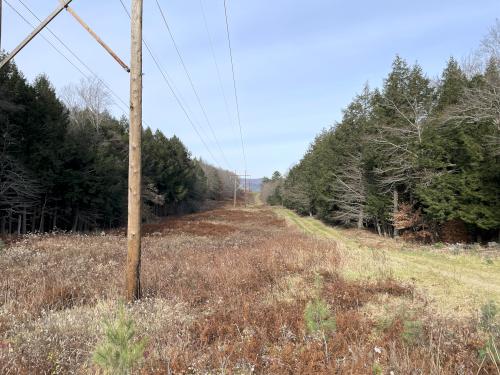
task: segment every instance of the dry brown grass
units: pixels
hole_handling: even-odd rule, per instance
[[[340,258],[334,242],[311,237],[289,228],[268,209],[219,209],[172,219],[146,227],[143,245],[143,283],[144,299],[127,308],[137,324],[137,331],[149,340],[142,373],[300,374],[337,373],[371,374],[375,363],[379,363],[385,373],[475,373],[479,368],[477,353],[484,341],[472,322],[439,321],[426,312],[426,307],[411,287],[385,278],[374,281],[347,281],[339,276]],[[123,235],[59,235],[27,236],[0,254],[0,303],[0,373],[96,373],[90,358],[91,352],[102,335],[102,319],[113,315],[123,294],[126,240]],[[322,275],[321,296],[330,306],[336,317],[337,331],[328,339],[328,353],[321,341],[306,332],[303,315],[305,305],[314,296],[316,274]],[[422,324],[422,330],[411,344],[404,341],[402,333],[407,319],[418,319]],[[378,314],[389,301],[398,301],[396,306],[408,306]],[[493,365],[486,363],[480,373],[494,370]]]

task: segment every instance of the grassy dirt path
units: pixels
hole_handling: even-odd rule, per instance
[[[431,247],[414,245],[392,239],[382,238],[364,231],[340,229],[328,226],[316,219],[308,217],[301,217],[289,210],[276,207],[277,214],[307,233],[317,236],[334,240],[342,251],[344,260],[343,275],[351,279],[368,279],[391,276],[398,280],[414,284],[424,297],[428,299],[435,310],[442,315],[461,316],[469,316],[476,313],[481,306],[491,300],[500,302],[500,259],[473,254],[452,254],[448,252],[439,252]]]

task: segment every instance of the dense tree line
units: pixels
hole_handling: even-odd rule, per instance
[[[499,43],[500,27],[499,22],[482,44],[482,53],[464,68],[451,57],[438,82],[434,82],[427,77],[418,64],[410,65],[400,57],[396,57],[382,88],[371,90],[368,86],[344,109],[342,121],[318,135],[301,161],[288,172],[285,179],[266,181],[274,192],[267,192],[268,202],[273,204],[280,203],[302,214],[315,215],[328,222],[360,227],[371,227],[382,235],[399,235],[430,240],[443,236],[443,228],[452,231],[463,227],[471,240],[498,239],[500,224],[500,74]]]
[[[234,195],[235,177],[237,180],[237,190],[238,198],[241,198],[242,192],[239,186],[240,185],[239,178],[232,172],[219,168],[213,166],[200,159],[199,164],[207,180],[206,187],[207,185],[206,196],[207,198],[213,200],[225,200],[232,199]]]
[[[271,205],[283,205],[282,196],[282,176],[279,171],[275,171],[270,179],[266,177],[263,178],[261,188],[260,194],[260,198],[265,202]]]
[[[111,102],[100,82],[93,80],[82,80],[78,85],[68,86],[60,99],[46,76],[39,76],[33,83],[29,83],[13,63],[0,70],[0,230],[1,234],[46,231],[55,228],[67,230],[87,230],[120,226],[125,223],[127,207],[128,137],[128,122],[125,118],[116,119],[106,110]],[[191,157],[187,149],[177,137],[167,137],[159,130],[154,132],[148,128],[143,131],[143,215],[146,220],[176,212],[194,210],[206,199],[221,199],[227,197],[228,186],[232,189],[234,176],[229,172],[219,170]]]

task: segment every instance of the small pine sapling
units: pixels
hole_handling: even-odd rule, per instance
[[[108,374],[127,375],[137,368],[144,356],[144,352],[146,344],[146,339],[138,340],[135,338],[136,334],[134,321],[126,315],[124,306],[120,305],[116,319],[112,321],[108,320],[104,322],[105,330],[105,338],[96,348],[93,355],[94,362]]]
[[[403,331],[401,336],[403,340],[408,346],[412,346],[422,339],[423,333],[423,326],[421,321],[415,320],[403,320]]]
[[[326,359],[329,361],[328,346],[327,342],[329,335],[335,332],[336,328],[336,321],[335,317],[331,312],[327,303],[320,297],[322,288],[322,279],[320,275],[316,275],[315,282],[316,295],[315,298],[307,303],[304,313],[304,318],[307,330],[311,334],[319,334],[323,341]]]
[[[497,364],[497,370],[500,363],[499,342],[500,344],[500,326],[496,319],[498,309],[494,301],[491,301],[481,307],[481,315],[479,324],[481,329],[488,335],[488,339],[484,347],[479,350],[479,355],[483,362],[489,357],[496,366]]]
[[[329,308],[325,301],[317,298],[307,304],[304,315],[305,320],[307,329],[309,333],[313,334],[317,332],[323,333],[327,335],[336,331],[336,321]]]

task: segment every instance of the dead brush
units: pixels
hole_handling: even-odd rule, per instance
[[[404,320],[391,319],[383,329],[378,329],[375,319],[362,308],[369,303],[377,305],[380,295],[411,299],[414,293],[413,289],[389,278],[368,283],[349,281],[340,278],[341,259],[335,242],[312,238],[289,228],[268,209],[218,209],[179,220],[182,231],[144,237],[142,282],[145,298],[129,308],[139,337],[148,337],[147,355],[140,370],[144,374],[219,373],[293,374],[372,373],[375,363],[386,373],[404,374],[475,373],[479,368],[478,351],[484,343],[476,325],[437,319],[422,308],[415,316],[422,324],[422,336],[410,346],[403,338]],[[104,236],[65,235],[29,237],[11,245],[0,254],[0,269],[9,271],[0,273],[0,373],[89,373],[93,367],[91,354],[103,335],[100,322],[114,310],[122,295],[126,237],[112,234]],[[303,312],[313,296],[315,273],[322,276],[321,299],[327,303],[336,323],[335,334],[325,336],[326,341],[311,339]],[[194,228],[197,220],[238,227],[237,232],[213,235],[193,235],[187,228]],[[495,373],[492,364],[485,364],[480,373]],[[287,292],[286,298],[276,295]]]
[[[81,291],[76,288],[67,285],[49,286],[46,285],[44,290],[39,300],[38,306],[36,306],[37,311],[38,309],[46,310],[62,310],[66,309],[71,308],[78,303],[85,304],[85,298],[82,296]]]
[[[327,261],[331,268],[338,260],[335,251],[326,242],[321,248],[315,240],[312,241],[298,234],[286,235],[279,234],[270,239],[263,239],[257,244],[242,248],[224,248],[216,250],[206,249],[185,249],[181,253],[165,254],[161,269],[154,264],[145,265],[145,275],[144,286],[148,292],[156,296],[168,297],[179,296],[197,306],[213,299],[225,301],[232,296],[266,290],[276,284],[277,280],[289,275],[319,268]],[[317,250],[306,253],[302,249],[313,245]]]
[[[375,282],[360,281],[357,282],[347,281],[335,274],[327,274],[322,276],[324,277],[324,283],[323,294],[328,301],[333,301],[335,306],[342,310],[356,309],[360,308],[365,304],[381,294],[385,294],[393,296],[406,296],[408,297],[413,295],[413,287],[401,284],[392,279],[380,279]]]

